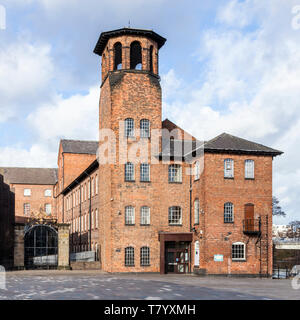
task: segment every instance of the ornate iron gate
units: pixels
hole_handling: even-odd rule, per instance
[[[28,269],[37,269],[35,268],[48,269],[57,268],[58,260],[57,256],[58,250],[58,232],[54,227],[47,225],[36,225],[28,226],[25,230],[24,246],[25,250],[25,268]]]

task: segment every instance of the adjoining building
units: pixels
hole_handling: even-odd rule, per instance
[[[93,52],[102,57],[102,78],[99,111],[99,141],[84,141],[62,140],[59,147],[57,179],[54,184],[53,205],[58,222],[70,225],[70,250],[74,253],[94,251],[105,272],[141,272],[219,274],[257,275],[268,276],[272,274],[272,160],[283,152],[225,133],[205,142],[201,142],[168,119],[162,121],[162,93],[158,68],[159,50],[167,40],[150,30],[125,28],[102,33]],[[141,149],[150,151],[143,158]],[[16,196],[16,201],[26,201],[20,196]],[[135,150],[134,157],[129,153]]]

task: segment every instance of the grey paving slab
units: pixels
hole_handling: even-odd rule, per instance
[[[139,274],[109,274],[93,271],[85,272],[63,271],[65,272],[53,271],[31,271],[27,272],[10,272],[6,273],[6,284],[7,290],[0,290],[0,300],[125,300],[229,300],[262,300],[287,299],[300,300],[300,290],[292,289],[291,280],[260,279],[242,278],[212,277],[201,277],[190,275],[179,275]]]

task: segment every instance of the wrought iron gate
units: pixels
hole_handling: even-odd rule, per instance
[[[24,245],[25,249],[25,268],[28,269],[37,269],[35,268],[48,269],[57,268],[58,260],[57,256],[58,250],[58,234],[57,230],[53,227],[48,225],[34,225],[29,227],[25,231]]]

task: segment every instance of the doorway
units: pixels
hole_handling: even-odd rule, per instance
[[[245,219],[245,230],[250,231],[254,231],[254,205],[249,203],[245,205],[244,217]]]
[[[189,273],[190,250],[190,244],[191,243],[182,241],[178,242],[172,241],[168,241],[170,242],[165,242],[165,273],[169,273],[182,274]]]

